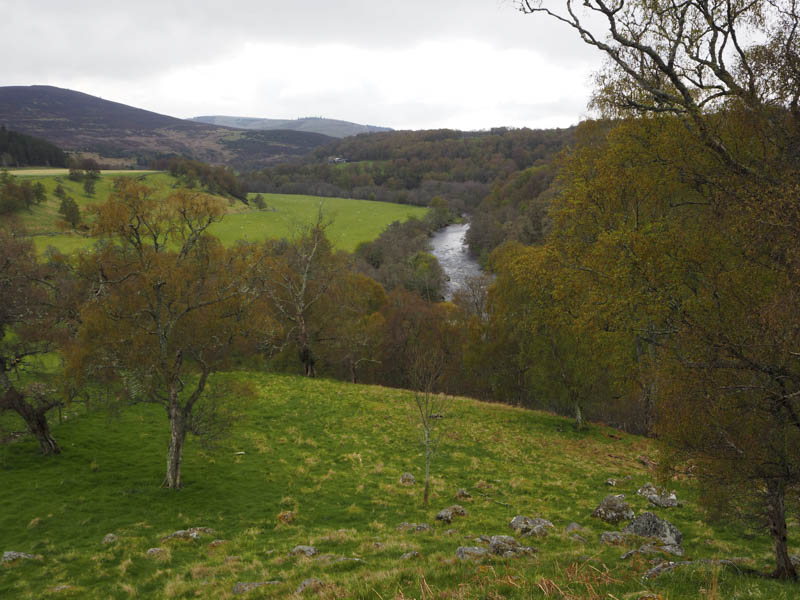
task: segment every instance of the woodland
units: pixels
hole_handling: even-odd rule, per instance
[[[233,368],[259,368],[475,398],[572,416],[578,430],[592,420],[658,438],[661,476],[695,479],[706,506],[768,534],[774,546],[774,577],[796,580],[787,526],[800,512],[800,319],[800,13],[794,0],[738,1],[536,3],[523,0],[517,6],[533,18],[551,18],[606,55],[605,69],[597,75],[593,103],[599,117],[568,130],[529,130],[384,132],[339,140],[306,159],[239,175],[183,161],[161,165],[193,184],[158,200],[147,185],[122,177],[86,221],[99,242],[91,252],[37,258],[32,245],[9,217],[0,229],[0,332],[0,408],[18,412],[46,455],[61,451],[47,424],[48,411],[86,395],[113,397],[118,406],[145,401],[165,408],[170,432],[164,487],[180,489],[182,450],[188,433],[218,435],[230,415],[217,387],[207,389],[211,374]],[[392,224],[380,237],[349,254],[335,250],[325,234],[331,219],[323,212],[288,239],[225,246],[207,230],[225,211],[210,189],[243,199],[246,191],[337,195],[431,206],[427,217]],[[429,232],[464,214],[470,219],[469,245],[490,275],[471,282],[449,302],[440,301],[444,274],[426,248]],[[63,356],[63,370],[31,357]],[[247,385],[239,382],[234,397],[248,397]],[[4,176],[4,190],[17,185]]]

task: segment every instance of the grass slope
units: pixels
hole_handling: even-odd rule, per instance
[[[589,599],[796,598],[798,587],[719,568],[684,568],[650,581],[641,579],[653,556],[619,559],[626,548],[599,544],[599,533],[615,528],[589,516],[609,489],[604,483],[608,477],[633,476],[622,488],[637,513],[649,509],[634,490],[653,477],[635,458],[651,451],[650,441],[599,427],[577,434],[566,420],[552,415],[455,398],[441,426],[445,432],[434,464],[431,506],[421,507],[421,452],[409,404],[412,396],[405,391],[256,373],[238,373],[219,376],[250,379],[259,391],[230,438],[211,451],[189,439],[185,451],[183,491],[171,492],[158,488],[164,469],[168,424],[161,408],[145,404],[114,415],[73,406],[64,423],[53,427],[65,453],[54,458],[41,458],[31,438],[0,446],[1,549],[39,554],[39,558],[0,565],[0,598],[83,597],[231,598],[237,582],[278,582],[249,592],[251,598],[290,598],[303,580],[313,576],[324,582],[321,598],[584,598]],[[733,527],[707,524],[696,507],[694,490],[687,483],[674,483],[685,506],[673,510],[653,509],[682,529],[689,558],[746,556],[745,566],[767,569],[771,547],[763,537],[744,540]],[[463,562],[454,559],[457,546],[477,546],[477,535],[512,534],[507,523],[517,514],[549,518],[557,528],[545,539],[529,540],[540,551],[533,557]],[[470,490],[474,500],[463,503],[469,514],[447,526],[434,522],[436,511],[452,504],[458,487]],[[203,526],[216,531],[197,540],[163,541],[172,531]],[[430,533],[396,531],[400,522],[426,522],[434,527]],[[293,557],[289,552],[298,544],[316,545],[322,557]],[[584,544],[571,540],[563,528],[572,521],[583,525]],[[408,470],[418,478],[416,486],[399,485],[400,475]],[[101,543],[108,532],[119,536],[114,544]],[[419,551],[419,558],[400,559],[408,551]],[[163,548],[158,556],[147,556],[148,548]],[[291,511],[290,524],[278,519]],[[5,428],[17,426],[4,416]]]
[[[237,201],[231,204],[223,221],[213,226],[211,232],[228,245],[240,240],[259,241],[265,239],[287,237],[300,225],[314,221],[320,206],[334,221],[327,233],[337,249],[353,251],[359,243],[375,239],[387,225],[397,220],[403,221],[411,216],[422,217],[427,212],[426,208],[389,203],[350,199],[278,194],[262,194],[268,207],[264,210],[249,208]],[[94,197],[85,196],[82,183],[69,180],[66,176],[67,170],[12,170],[15,177],[41,182],[46,188],[48,201],[20,214],[20,219],[34,238],[37,249],[40,253],[52,246],[66,253],[91,246],[94,240],[83,235],[62,232],[56,224],[62,218],[58,213],[60,202],[54,195],[55,188],[60,182],[68,195],[77,202],[84,216],[86,207],[90,204],[102,202],[110,193],[113,179],[122,175],[134,177],[157,189],[157,193],[166,195],[176,186],[176,180],[167,173],[148,171],[104,171],[97,183]]]

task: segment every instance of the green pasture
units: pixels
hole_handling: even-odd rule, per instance
[[[375,239],[387,225],[398,220],[402,221],[412,216],[422,217],[428,209],[420,207],[362,200],[278,194],[261,194],[267,205],[266,209],[251,208],[238,201],[225,199],[228,211],[223,220],[210,230],[227,244],[232,244],[239,240],[258,241],[266,239],[289,237],[303,225],[314,221],[321,206],[326,218],[333,221],[327,233],[337,249],[353,251],[359,243]],[[121,176],[134,177],[156,188],[157,192],[166,196],[177,184],[176,179],[164,172],[146,171],[104,171],[97,181],[94,197],[86,196],[82,182],[69,181],[66,169],[32,169],[13,171],[14,176],[40,182],[45,186],[48,199],[43,203],[19,214],[20,220],[33,237],[37,250],[42,253],[51,246],[65,253],[92,246],[93,240],[84,231],[66,232],[57,226],[62,217],[57,213],[61,201],[53,194],[60,183],[67,194],[77,202],[85,218],[87,205],[101,202],[109,195],[114,178]]]
[[[162,407],[142,405],[109,412],[97,400],[51,415],[54,434],[65,450],[60,456],[41,458],[36,441],[26,436],[0,444],[0,550],[30,553],[36,557],[0,565],[0,598],[232,598],[238,583],[274,582],[246,593],[247,598],[292,598],[303,580],[314,576],[323,588],[308,597],[374,599],[492,598],[625,599],[796,599],[799,584],[776,582],[747,571],[770,569],[771,547],[766,536],[747,531],[732,522],[711,522],[698,507],[692,481],[669,481],[685,505],[671,509],[653,508],[634,491],[655,476],[637,458],[653,455],[653,441],[595,425],[578,434],[565,419],[548,414],[454,397],[439,424],[443,435],[433,463],[431,505],[422,506],[423,455],[411,405],[413,395],[406,391],[253,372],[219,374],[209,385],[220,386],[225,380],[246,379],[257,389],[257,397],[241,408],[241,416],[231,435],[210,449],[189,438],[182,463],[185,488],[177,492],[161,489],[169,431]],[[682,530],[687,559],[741,557],[736,567],[686,566],[654,579],[643,579],[643,573],[669,556],[639,553],[625,560],[620,556],[643,541],[615,547],[599,542],[601,532],[620,529],[590,516],[603,496],[623,492],[637,514],[650,509]],[[556,526],[546,538],[517,538],[539,550],[532,556],[459,561],[455,554],[458,546],[487,546],[477,537],[513,533],[508,524],[515,515],[547,518]],[[458,502],[468,513],[448,524],[435,521],[436,512]],[[174,531],[204,526],[215,530],[196,539],[165,539]],[[297,544],[315,546],[319,554],[309,557],[290,554]],[[417,533],[397,528],[402,522],[430,524],[431,530]],[[19,430],[22,424],[7,414],[0,419],[4,432]],[[578,540],[564,530],[572,522],[581,525]],[[399,483],[405,471],[417,477],[416,485]],[[611,489],[606,479],[631,477]],[[470,493],[472,499],[456,500],[459,487]],[[118,536],[114,543],[102,543],[108,533]],[[798,527],[790,528],[796,544]]]

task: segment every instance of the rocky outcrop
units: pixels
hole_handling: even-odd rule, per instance
[[[179,539],[184,540],[194,540],[198,539],[203,535],[214,535],[217,533],[213,529],[206,527],[193,527],[188,529],[176,531],[162,539],[162,541],[166,541]]]
[[[510,523],[511,529],[524,536],[537,537],[546,537],[550,529],[554,529],[554,525],[548,520],[541,518],[533,518],[525,516],[515,516]]]
[[[511,558],[521,555],[529,555],[538,551],[534,548],[521,545],[516,539],[510,536],[500,535],[490,537],[489,548],[489,553],[507,558]]]
[[[312,546],[304,545],[298,545],[293,548],[290,552],[291,555],[304,555],[307,557],[312,557],[318,553],[318,549]]]
[[[591,517],[599,518],[609,523],[615,524],[621,521],[633,519],[635,515],[632,509],[624,499],[625,494],[612,494],[605,497],[595,510],[592,513]]]
[[[637,491],[637,494],[648,499],[649,502],[654,505],[661,508],[670,508],[680,506],[680,502],[678,500],[675,492],[657,488],[653,484],[648,482]]]
[[[14,551],[4,551],[2,558],[2,562],[13,562],[17,560],[26,560],[37,559],[38,557],[34,555],[26,553]]]
[[[655,539],[657,543],[655,547],[663,551],[683,557],[684,551],[681,544],[683,538],[682,534],[674,525],[667,521],[662,519],[650,512],[645,512],[635,519],[622,530],[622,533],[632,534],[642,537]]]
[[[443,509],[437,513],[435,519],[441,521],[445,523],[451,523],[455,516],[467,516],[467,512],[464,508],[459,505],[453,505],[453,506]]]
[[[432,527],[425,523],[417,523],[401,522],[395,529],[398,531],[411,531],[416,533],[423,532],[427,532],[432,531]]]

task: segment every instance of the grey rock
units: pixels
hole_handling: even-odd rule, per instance
[[[12,562],[18,560],[26,560],[34,559],[38,558],[34,555],[26,553],[14,551],[4,551],[2,558],[2,562]]]
[[[443,509],[437,513],[435,519],[446,523],[451,523],[455,516],[466,516],[467,514],[466,510],[459,505],[453,505],[453,506]]]
[[[446,536],[447,535],[454,535],[458,533],[457,530],[453,529],[449,529],[445,531]]]
[[[491,542],[491,537],[487,535],[481,535],[474,539],[478,542],[487,544]]]
[[[400,479],[400,483],[403,485],[414,485],[416,481],[414,476],[410,473],[406,472],[401,475]]]
[[[790,560],[792,564],[796,567],[800,567],[800,555],[790,555]]]
[[[420,553],[417,551],[409,551],[400,556],[401,561],[402,560],[415,559],[420,557]]]
[[[614,524],[624,520],[629,520],[633,519],[635,515],[633,511],[625,500],[625,494],[612,494],[605,497],[598,507],[592,513],[591,517],[599,518],[607,522]]]
[[[108,533],[103,539],[102,542],[105,546],[106,545],[112,544],[118,541],[118,536],[112,533]]]
[[[669,491],[656,488],[652,483],[648,482],[637,491],[637,494],[646,498],[647,498],[650,503],[658,507],[665,508],[670,508],[680,506],[680,504],[674,491]]]
[[[664,550],[680,556],[684,554],[681,545],[683,536],[679,530],[673,525],[667,521],[660,518],[649,512],[645,512],[635,519],[622,530],[623,533],[628,533],[644,537],[657,539]]]
[[[295,593],[297,594],[301,594],[308,590],[315,591],[319,590],[324,586],[324,582],[316,578],[308,578],[302,581]]]
[[[213,535],[216,533],[213,529],[206,527],[193,527],[188,529],[175,531],[161,540],[165,541],[177,539],[182,539],[186,540],[191,539],[195,540],[200,538],[201,535]]]
[[[516,516],[511,521],[510,526],[514,531],[525,536],[546,537],[550,529],[554,529],[554,525],[548,520],[541,518],[532,518],[524,516]]]
[[[616,487],[618,483],[618,480],[614,478],[610,478],[605,481],[605,484],[609,486]]]
[[[584,544],[588,543],[588,541],[577,533],[576,533],[572,535],[571,535],[569,539],[575,542],[581,543]]]
[[[211,548],[215,548],[225,544],[228,543],[228,540],[220,539],[216,539],[211,542],[207,545]]]
[[[278,585],[282,582],[273,580],[274,581],[256,582],[237,582],[233,588],[233,594],[237,595],[251,591],[260,587],[272,585]]]
[[[665,561],[650,569],[644,574],[643,578],[648,579],[652,579],[658,576],[676,569],[677,567],[693,565],[721,565],[736,566],[738,559],[702,559],[693,561]]]
[[[457,548],[456,553],[456,557],[460,560],[479,560],[483,558],[488,554],[488,549],[481,547],[472,547],[462,546]]]
[[[489,553],[509,558],[522,554],[531,554],[537,551],[534,548],[523,546],[514,538],[510,536],[501,535],[491,536],[489,544]]]
[[[298,555],[302,554],[308,557],[312,557],[318,553],[318,551],[315,547],[311,546],[303,545],[298,545],[291,550],[290,555]]]
[[[160,555],[164,553],[164,551],[162,548],[154,547],[155,548],[151,548],[146,551],[146,556],[151,557],[155,557]]]

